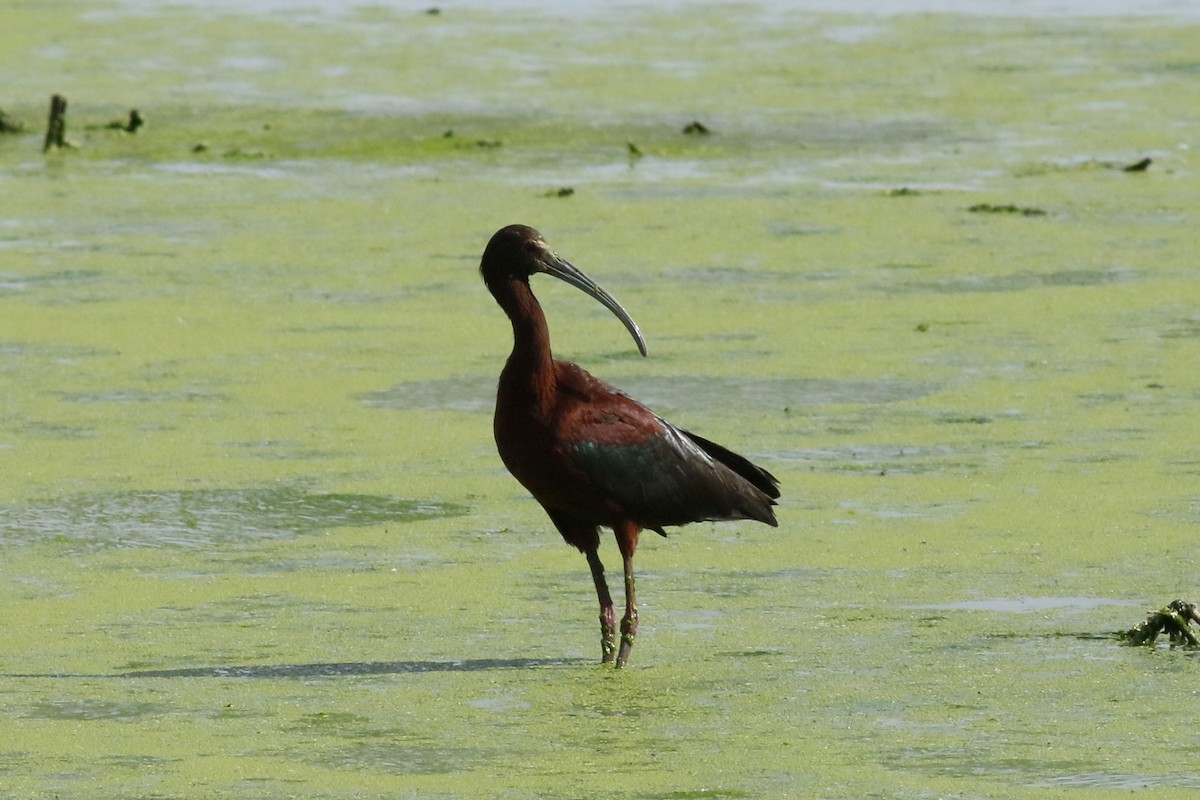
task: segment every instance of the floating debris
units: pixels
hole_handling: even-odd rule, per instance
[[[1153,163],[1153,158],[1147,157],[1134,162],[1116,161],[1091,158],[1061,162],[1050,162],[1030,165],[1015,172],[1018,177],[1027,177],[1059,172],[1101,170],[1109,170],[1133,173],[1146,171]]]
[[[699,121],[693,121],[683,128],[682,133],[689,135],[709,135],[711,132],[709,128]]]
[[[1200,646],[1200,640],[1190,627],[1191,622],[1200,623],[1200,610],[1196,604],[1178,598],[1158,611],[1151,612],[1145,621],[1120,634],[1120,638],[1127,644],[1132,645],[1153,644],[1160,633],[1167,633],[1172,645],[1181,644],[1192,646]]]
[[[132,109],[129,113],[128,120],[117,120],[109,123],[106,127],[113,130],[120,130],[129,133],[134,133],[145,124],[144,120],[137,109]]]
[[[24,128],[24,124],[19,121],[14,119],[0,107],[0,134],[13,133],[20,133]]]
[[[1012,204],[1005,204],[1001,205],[986,203],[981,203],[969,207],[968,211],[974,213],[998,213],[1017,214],[1028,217],[1037,216],[1045,216],[1047,212],[1042,209],[1034,207],[1023,207]]]
[[[572,196],[575,192],[575,188],[567,186],[549,190],[544,193],[544,197],[554,197],[563,198]]]
[[[907,187],[897,187],[889,190],[885,192],[886,196],[893,197],[901,197],[916,196],[922,194],[918,190]]]
[[[628,152],[631,158],[639,158],[643,157],[643,154],[636,144],[631,141],[627,141],[626,144]]]

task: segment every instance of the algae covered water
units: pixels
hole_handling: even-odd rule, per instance
[[[0,109],[23,129],[0,136],[0,608],[0,786],[22,797],[1053,797],[1134,790],[1180,798],[1200,788],[1192,721],[1198,661],[1184,649],[1121,647],[1111,635],[1176,597],[1194,597],[1200,338],[1199,30],[1167,4],[1158,16],[827,12],[789,5],[628,5],[615,9],[357,4],[177,4],[66,2],[12,5],[0,27]],[[781,526],[695,525],[645,540],[638,557],[642,629],[627,672],[599,668],[595,599],[586,566],[498,462],[489,411],[511,330],[478,278],[478,258],[492,231],[525,222],[620,299],[645,330],[651,357],[641,360],[618,322],[574,290],[535,279],[557,350],[682,425],[752,456],[782,479]],[[48,98],[67,96],[67,148],[41,153]],[[133,134],[120,129],[135,108],[146,123]]]

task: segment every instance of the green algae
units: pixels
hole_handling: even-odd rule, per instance
[[[1188,797],[1200,780],[1189,765],[1194,652],[1120,647],[1111,636],[1177,595],[1194,599],[1197,361],[1196,26],[1166,19],[818,15],[737,5],[585,15],[447,8],[435,16],[375,5],[346,12],[252,13],[178,5],[24,4],[6,12],[0,43],[4,111],[26,127],[0,140],[0,379],[0,591],[7,618],[0,662],[0,774],[10,792],[31,796],[304,797],[1054,797],[1094,790]],[[639,551],[642,634],[627,673],[598,668],[594,598],[584,565],[497,462],[487,413],[511,331],[477,278],[478,255],[492,230],[517,220],[538,226],[556,248],[618,296],[646,331],[651,357],[643,361],[608,315],[568,288],[537,282],[559,355],[575,359],[691,429],[751,454],[783,479],[782,527],[692,525]],[[39,125],[51,91],[69,97],[68,149],[41,156]],[[148,123],[134,135],[105,127],[134,107]],[[979,206],[1045,210],[1043,215],[971,212]],[[1153,158],[1138,174],[1110,167]],[[698,119],[709,136],[681,133]]]

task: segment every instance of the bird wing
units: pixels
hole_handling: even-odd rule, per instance
[[[559,373],[560,433],[569,465],[617,514],[651,529],[709,520],[753,519],[776,526],[773,497],[778,497],[777,481],[769,473],[727,449],[675,427],[638,402],[573,365]]]

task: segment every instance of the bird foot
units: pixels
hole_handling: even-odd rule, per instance
[[[629,657],[631,649],[633,645],[638,626],[638,619],[637,612],[634,611],[621,620],[621,642],[619,651],[617,654],[614,666],[619,669],[625,666]]]
[[[600,617],[602,660],[603,664],[612,663],[616,654],[615,633],[616,627],[615,613],[611,606],[601,611]]]

